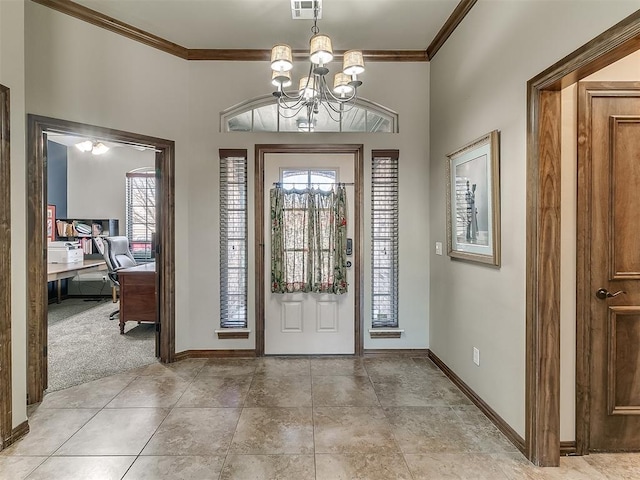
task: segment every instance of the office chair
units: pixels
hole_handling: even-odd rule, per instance
[[[108,270],[108,276],[113,285],[116,289],[120,286],[117,273],[121,269],[138,265],[129,249],[129,242],[127,237],[123,236],[114,236],[112,237],[103,237],[104,248],[103,254]],[[119,314],[119,309],[109,314],[109,319],[112,320]]]

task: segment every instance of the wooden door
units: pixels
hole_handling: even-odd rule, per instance
[[[577,441],[587,441],[587,451],[640,451],[640,83],[601,83],[587,82],[579,84],[578,105],[578,166],[579,178],[578,223],[579,285],[583,285],[579,303],[578,327],[579,337],[586,339],[578,348],[578,364],[583,363],[587,372],[578,373],[578,432],[584,432],[584,437]],[[586,402],[587,408],[581,409],[581,402]],[[588,415],[580,419],[580,411]]]

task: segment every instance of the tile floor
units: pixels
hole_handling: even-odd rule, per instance
[[[44,401],[30,410],[30,434],[0,454],[0,480],[112,479],[277,480],[408,480],[449,479],[498,480],[605,480],[640,479],[640,454],[602,455],[562,458],[560,468],[534,468],[427,358],[322,358],[192,359],[167,366],[155,364],[47,395]]]

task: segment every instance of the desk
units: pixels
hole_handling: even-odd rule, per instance
[[[61,280],[64,279],[72,278],[82,273],[107,270],[107,265],[103,259],[86,259],[82,262],[59,264],[47,263],[48,271],[48,282],[57,281],[57,303],[60,303],[61,299]]]
[[[125,322],[129,321],[148,322],[156,323],[157,319],[156,277],[155,262],[153,262],[119,270],[117,272],[120,294],[120,307],[119,311],[120,329],[120,334],[124,333]]]

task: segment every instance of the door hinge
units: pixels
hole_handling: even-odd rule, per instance
[[[48,347],[46,344],[43,348],[43,356],[46,357],[47,357],[48,353]]]
[[[155,330],[156,332],[160,332],[161,330],[161,324],[160,322],[156,322],[155,325]]]

